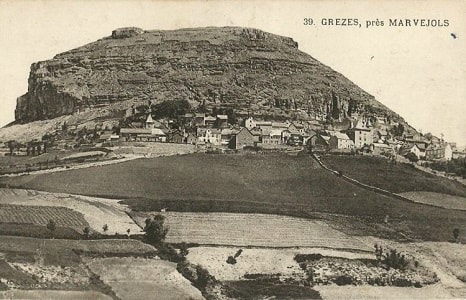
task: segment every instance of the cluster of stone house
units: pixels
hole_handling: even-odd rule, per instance
[[[405,156],[412,152],[418,159],[433,161],[434,160],[450,160],[457,157],[464,157],[466,153],[456,150],[451,144],[434,137],[428,140],[419,135],[415,136],[407,134],[397,137],[391,136],[387,127],[383,126],[376,128],[371,126],[370,122],[362,120],[358,120],[355,124],[343,132],[327,130],[323,130],[314,135],[310,140],[310,145],[316,150],[343,152],[358,150],[376,155],[393,156],[397,154]]]
[[[440,141],[439,142],[435,141],[417,140],[407,140],[403,146],[401,154],[405,155],[411,152],[415,154],[418,159],[422,159],[430,161],[437,160],[450,160],[453,158],[453,154],[454,150],[451,144]]]
[[[125,141],[186,143],[191,144],[238,149],[248,146],[262,146],[266,145],[271,147],[279,145],[303,145],[308,135],[304,124],[296,122],[288,122],[262,121],[249,117],[244,122],[244,126],[230,125],[229,120],[227,115],[222,115],[210,116],[203,113],[186,114],[179,116],[180,129],[176,130],[168,130],[168,123],[174,120],[169,120],[164,123],[154,120],[150,114],[146,120],[139,128],[120,128],[120,135],[115,138],[120,138]],[[105,141],[113,140],[116,136],[107,134],[103,136]],[[187,128],[191,129],[188,133]]]
[[[394,137],[390,135],[390,127],[394,124],[385,124],[384,120],[377,120],[377,127],[373,126],[369,120],[361,118],[353,120],[347,128],[342,130],[329,130],[320,125],[309,122],[295,122],[287,121],[283,122],[259,120],[252,117],[246,118],[243,122],[243,126],[229,125],[228,115],[220,115],[212,116],[202,113],[188,113],[178,117],[180,126],[178,130],[168,130],[169,124],[174,120],[155,121],[150,114],[140,128],[120,128],[120,136],[108,133],[101,136],[104,141],[120,139],[127,141],[165,142],[194,144],[200,146],[239,149],[249,146],[254,146],[270,148],[286,145],[300,146],[309,145],[314,151],[350,152],[358,150],[376,155],[394,156],[396,153],[405,156],[410,152],[415,154],[418,159],[431,160],[451,160],[454,156],[455,150],[451,145],[435,137],[428,141],[419,136],[404,135],[400,137]],[[191,128],[190,133],[185,128]]]

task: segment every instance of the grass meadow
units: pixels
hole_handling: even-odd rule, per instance
[[[309,155],[295,156],[279,153],[272,154],[217,155],[207,154],[196,154],[135,160],[111,165],[53,173],[6,178],[1,178],[0,183],[13,187],[120,199],[134,211],[157,211],[165,207],[168,211],[260,213],[286,215],[311,218],[321,213],[349,216],[364,223],[370,234],[384,231],[424,240],[445,241],[450,239],[453,228],[466,226],[466,211],[440,208],[384,196],[354,185],[323,169]],[[354,157],[361,163],[353,163],[364,174],[355,177],[366,183],[386,182],[386,186],[379,186],[397,192],[426,189],[461,195],[466,194],[466,187],[432,178],[427,174],[404,165],[386,166],[379,162],[373,163],[372,158]],[[343,168],[345,160],[334,167],[349,175],[354,174]],[[385,215],[389,215],[389,223],[384,223]],[[327,157],[326,164],[333,158]]]

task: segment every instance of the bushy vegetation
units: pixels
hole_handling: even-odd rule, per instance
[[[146,219],[146,224],[144,228],[144,238],[146,242],[151,244],[153,245],[157,245],[163,243],[168,232],[168,227],[164,226],[165,217],[162,215],[155,215],[152,219],[150,218]]]
[[[198,265],[195,265],[184,261],[177,264],[177,270],[197,288],[198,288],[205,297],[207,293],[207,289],[209,285],[217,283],[217,280],[211,275],[209,273],[206,269]]]
[[[294,258],[295,261],[299,263],[305,262],[308,261],[316,261],[322,259],[323,257],[324,256],[319,253],[315,253],[311,254],[297,254]]]
[[[457,158],[449,161],[440,161],[428,162],[424,162],[423,165],[435,170],[452,174],[466,178],[466,158]]]
[[[157,119],[168,118],[173,119],[177,119],[179,115],[183,115],[191,110],[191,104],[186,100],[166,100],[152,106],[152,112],[153,116]]]
[[[395,249],[390,249],[384,256],[382,260],[382,263],[389,269],[394,268],[392,269],[406,270],[409,264],[409,261],[404,254],[402,254]]]

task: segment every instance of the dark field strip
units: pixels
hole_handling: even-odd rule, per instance
[[[1,178],[0,182],[10,186],[54,192],[61,192],[121,199],[134,210],[153,211],[165,208],[174,211],[207,211],[281,214],[290,216],[311,217],[314,212],[345,215],[363,219],[365,223],[372,227],[382,225],[393,231],[401,231],[409,237],[431,240],[450,240],[453,228],[466,226],[466,212],[451,210],[429,206],[381,195],[354,185],[323,169],[310,156],[290,156],[285,154],[249,155],[222,155],[195,154],[187,155],[135,160],[117,164],[48,174],[23,176],[14,178]],[[426,180],[423,173],[415,170],[407,174],[414,177],[409,185],[414,189],[423,187]],[[385,172],[398,172],[397,180],[392,186],[400,185],[406,173],[405,166],[398,166]],[[382,176],[385,171],[375,168],[365,171],[369,173],[366,177]],[[446,183],[435,187],[435,181],[429,180],[432,189],[446,189]],[[390,224],[383,225],[386,214],[390,216]],[[451,192],[463,193],[460,187]]]
[[[322,162],[332,169],[341,171],[343,174],[369,185],[384,189],[394,193],[400,193],[414,191],[434,192],[466,197],[466,186],[458,182],[421,171],[408,164],[398,163],[394,164],[383,158],[367,156],[330,155],[321,157]]]

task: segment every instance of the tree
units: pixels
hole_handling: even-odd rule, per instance
[[[453,231],[453,235],[456,243],[457,241],[458,243],[459,233],[460,233],[459,228],[455,228]]]
[[[86,238],[89,238],[90,234],[90,228],[86,226],[83,230],[83,232]]]
[[[146,241],[152,244],[158,244],[163,243],[168,232],[168,228],[164,224],[165,217],[161,215],[155,215],[153,219],[148,218],[145,222],[146,224],[144,228],[145,233],[144,237]]]
[[[409,152],[405,157],[411,162],[414,163],[418,161],[419,160],[417,156],[413,152]]]
[[[50,219],[47,225],[47,229],[49,229],[51,233],[52,238],[54,238],[54,233],[56,229],[56,223],[51,219]]]
[[[404,131],[404,125],[400,123],[400,124],[393,126],[394,127],[390,130],[393,135],[399,137],[403,135]]]
[[[180,246],[180,254],[182,257],[186,257],[189,253],[188,246],[185,242],[182,242]]]
[[[153,114],[156,119],[167,118],[174,119],[178,118],[179,115],[183,115],[188,112],[191,108],[190,103],[186,100],[167,100],[153,106]]]
[[[13,155],[13,152],[16,146],[17,142],[15,140],[11,140],[6,143],[6,144],[9,149],[9,152],[10,156]]]

